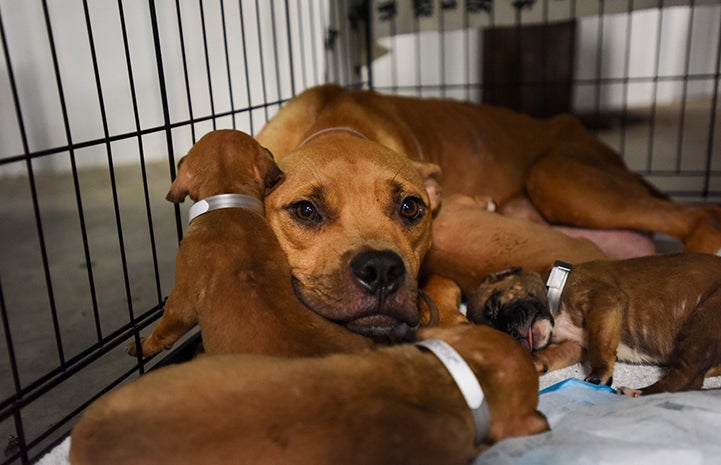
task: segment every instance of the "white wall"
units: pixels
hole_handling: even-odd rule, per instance
[[[287,18],[284,0],[234,1],[203,1],[204,24],[198,1],[179,1],[191,97],[190,104],[187,96],[177,12],[174,1],[155,1],[171,124],[190,120],[190,107],[195,118],[223,112],[230,111],[232,98],[234,108],[252,107],[289,98],[294,91],[322,82],[326,71],[323,38],[329,15],[334,13],[325,1],[290,1]],[[43,9],[40,0],[0,0],[0,8],[30,153],[105,138],[84,10],[81,1],[48,0],[48,14],[56,49],[62,89],[67,108],[69,137],[66,133]],[[135,115],[118,6],[115,0],[88,0],[109,136],[122,136],[136,131]],[[140,129],[157,128],[165,123],[154,46],[149,1],[123,1],[131,68],[137,100],[137,112]],[[3,53],[0,57],[0,159],[24,154],[20,128],[11,92],[6,58]],[[197,124],[195,128],[202,133],[215,127],[235,127],[248,132],[256,132],[273,109],[258,108],[251,112],[228,117]],[[151,160],[168,158],[164,134],[142,136],[145,155]],[[107,164],[107,152],[101,144],[76,152],[78,167]],[[35,157],[32,168],[38,172],[68,169],[68,156]],[[121,148],[113,151],[114,163],[138,163],[138,151],[126,148],[134,144],[119,144]],[[0,165],[0,176],[27,173],[26,161]],[[192,143],[190,131],[181,131],[185,140],[177,145],[186,149]],[[205,27],[208,58],[203,42],[203,23]],[[228,61],[223,36],[223,26],[226,30]],[[288,26],[294,48],[289,50]],[[221,14],[221,3],[224,9],[224,23]]]
[[[576,50],[574,80],[579,82],[574,89],[574,110],[579,111],[594,110],[597,104],[603,109],[620,107],[625,101],[630,106],[648,105],[655,100],[662,104],[680,99],[685,92],[688,98],[707,96],[712,92],[721,17],[721,5],[695,7],[693,16],[689,7],[641,10],[628,13],[580,18],[577,25]],[[374,63],[374,84],[381,87],[426,85],[433,86],[463,82],[468,68],[474,82],[479,82],[482,74],[482,34],[477,30],[456,30],[444,34],[425,32],[383,38],[379,43],[395,52],[381,57]],[[465,97],[465,92],[459,92],[428,89],[423,94]],[[686,74],[709,75],[707,79],[688,81],[685,91],[682,77]],[[611,84],[603,86],[597,103],[595,82],[598,78],[612,80]],[[441,52],[446,60],[442,71],[437,64]],[[624,89],[623,78],[630,77],[628,88]],[[653,78],[657,75],[662,77],[658,85],[654,85]],[[471,92],[471,98],[478,98],[479,92]],[[686,53],[690,30],[690,52]],[[599,30],[602,26],[601,44],[599,48]],[[421,54],[420,64],[414,59]],[[657,34],[661,27],[660,42]],[[600,51],[601,61],[596,57]],[[421,70],[420,78],[416,70]]]

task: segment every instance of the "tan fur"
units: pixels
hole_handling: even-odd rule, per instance
[[[532,353],[539,372],[559,369],[584,360],[589,360],[591,371],[587,379],[599,383],[611,383],[616,359],[633,363],[657,363],[668,367],[666,374],[657,383],[634,392],[646,394],[701,388],[705,376],[716,373],[721,367],[721,291],[721,258],[707,254],[673,254],[614,261],[605,260],[576,264],[568,277],[560,302],[560,314],[555,317],[555,325],[545,336],[554,344]],[[520,287],[547,304],[544,285],[549,273],[524,272],[510,275],[499,281],[485,283],[474,296],[473,310],[468,311],[474,315],[493,292],[500,291],[504,304],[518,297],[516,289]]]
[[[142,340],[142,354],[147,357],[168,348],[198,322],[201,332],[206,353],[228,353],[245,352],[289,356],[306,356],[340,352],[364,350],[372,347],[371,341],[324,319],[300,303],[293,292],[290,270],[284,255],[272,231],[261,214],[242,208],[228,208],[209,212],[196,218],[189,226],[176,257],[175,284],[165,305],[163,315],[150,336]],[[282,179],[282,174],[267,151],[246,134],[231,130],[220,130],[209,133],[199,140],[179,163],[179,171],[167,197],[172,201],[182,202],[187,194],[195,201],[217,194],[236,193],[263,199],[265,192]],[[135,355],[136,347],[133,341],[128,347],[129,354]]]
[[[318,254],[301,246],[310,242],[348,243],[359,247],[360,234],[350,235],[347,230],[328,228],[319,233],[302,235],[286,231],[288,225],[277,218],[285,214],[278,199],[290,200],[300,195],[299,184],[332,176],[346,183],[365,176],[366,168],[331,168],[321,153],[337,147],[335,156],[345,160],[384,157],[389,150],[409,159],[438,165],[442,171],[444,195],[461,194],[465,196],[491,198],[502,208],[506,202],[526,196],[545,222],[588,228],[663,232],[684,241],[686,251],[716,252],[721,246],[721,208],[681,205],[659,195],[652,187],[626,168],[620,156],[581,126],[580,122],[567,114],[542,121],[504,109],[449,100],[420,99],[385,95],[365,91],[345,90],[331,84],[307,90],[286,104],[258,135],[258,140],[273,151],[290,178],[301,176],[297,181],[280,186],[272,197],[267,213],[291,264],[294,276],[309,288],[317,285],[308,270],[330,267],[341,274],[340,255],[348,250],[348,246]],[[606,256],[596,247],[582,240],[568,240],[563,234],[534,226],[477,208],[458,217],[445,198],[433,228],[434,237],[427,272],[463,277],[464,290],[478,285],[482,276],[502,268],[513,258],[512,264],[536,268],[549,265],[554,260],[587,261]],[[340,149],[337,138],[318,138],[311,147],[298,148],[302,141],[319,130],[343,126],[363,133],[371,142],[348,136]],[[339,190],[337,208],[351,197],[366,210],[376,201],[372,190],[363,191],[350,187]],[[364,231],[374,227],[370,217],[357,225]],[[339,301],[344,305],[354,305],[354,293]],[[414,250],[413,258],[422,256],[422,250]],[[327,301],[316,305],[328,307]]]
[[[440,338],[448,342],[469,364],[483,388],[490,415],[490,429],[479,448],[474,445],[475,427],[468,406],[445,367],[429,352],[405,344],[366,353],[290,359],[248,355],[223,355],[203,357],[181,365],[162,368],[108,394],[89,407],[72,432],[70,464],[77,465],[226,464],[331,464],[448,464],[468,464],[480,450],[504,438],[538,433],[549,429],[545,419],[537,410],[538,379],[529,356],[509,336],[489,328],[464,325],[421,331],[421,338]]]
[[[431,244],[431,213],[437,205],[438,170],[436,166],[412,161],[374,142],[368,141],[341,129],[315,137],[293,153],[278,162],[287,177],[266,198],[266,216],[290,262],[296,291],[302,301],[320,315],[358,330],[385,332],[402,323],[412,327],[419,325],[417,278],[421,263]],[[369,292],[359,282],[352,266],[353,260],[366,252],[391,254],[400,260],[405,271],[397,288],[392,292],[379,295]],[[410,220],[402,215],[404,206],[408,201],[418,203],[418,219]],[[309,219],[303,218],[298,207],[312,205],[315,216]]]

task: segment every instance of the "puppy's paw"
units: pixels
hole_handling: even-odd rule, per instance
[[[593,384],[611,386],[613,382],[613,377],[611,376],[596,375],[592,374],[585,378],[585,381]]]
[[[632,397],[639,397],[642,395],[642,391],[637,389],[626,387],[619,387],[617,390],[618,393],[625,396]]]
[[[533,361],[534,365],[536,369],[537,373],[542,374],[548,373],[549,369],[547,363],[535,357],[534,356]]]
[[[136,357],[138,354],[138,347],[136,344],[135,339],[134,339],[126,345],[126,352],[131,356]],[[141,353],[143,357],[147,357],[154,354],[149,354],[146,346],[148,345],[146,337],[140,337],[140,345]]]

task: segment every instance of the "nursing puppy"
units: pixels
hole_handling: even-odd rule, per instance
[[[200,215],[192,219],[180,246],[176,260],[175,284],[166,302],[163,314],[151,335],[142,340],[142,356],[150,356],[168,348],[198,322],[206,353],[231,353],[244,352],[286,356],[308,356],[368,349],[373,345],[371,341],[324,319],[300,303],[293,292],[290,270],[285,256],[263,215],[263,200],[265,193],[283,178],[270,153],[247,134],[233,130],[217,130],[204,135],[180,161],[177,177],[173,182],[167,197],[171,202],[181,202],[188,196],[197,202],[190,210],[191,217],[198,210]],[[136,355],[136,346],[133,341],[128,347],[130,355]]]
[[[624,394],[633,395],[700,389],[706,376],[721,375],[721,257],[705,254],[674,254],[644,257],[618,261],[596,261],[573,265],[569,274],[564,271],[564,265],[547,273],[524,272],[519,268],[504,271],[489,277],[470,298],[468,314],[470,320],[500,329],[516,337],[524,347],[533,351],[534,364],[541,373],[588,360],[591,370],[586,380],[598,384],[611,384],[615,361],[664,365],[669,369],[659,381],[640,390],[623,388]]]
[[[433,339],[445,341],[457,354],[442,348],[458,371],[458,354],[473,371],[466,380],[457,385],[446,366],[431,351],[410,345],[397,345],[359,354],[343,354],[311,358],[281,358],[253,355],[222,355],[198,358],[188,363],[162,368],[110,393],[89,407],[73,430],[69,456],[72,465],[229,464],[329,464],[467,465],[486,446],[507,437],[535,434],[549,429],[545,418],[537,411],[538,377],[528,354],[510,337],[491,328],[466,324],[450,328],[423,329],[418,332],[424,342]],[[482,403],[477,389],[476,378],[486,398]]]

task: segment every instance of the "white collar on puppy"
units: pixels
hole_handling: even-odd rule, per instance
[[[551,314],[555,317],[558,313],[560,309],[560,299],[569,274],[572,269],[572,265],[562,261],[556,261],[551,271],[548,279],[546,283],[547,289],[547,293]]]
[[[415,345],[424,347],[432,352],[444,365],[451,375],[463,395],[469,408],[471,409],[476,428],[475,445],[480,444],[487,434],[489,426],[489,414],[486,402],[484,402],[484,393],[474,373],[462,357],[448,344],[444,341],[437,339],[427,339],[415,343]]]
[[[242,194],[220,194],[200,200],[192,205],[189,210],[189,216],[188,223],[190,223],[199,216],[210,211],[225,208],[245,208],[264,216],[264,207],[262,202],[257,198]]]

